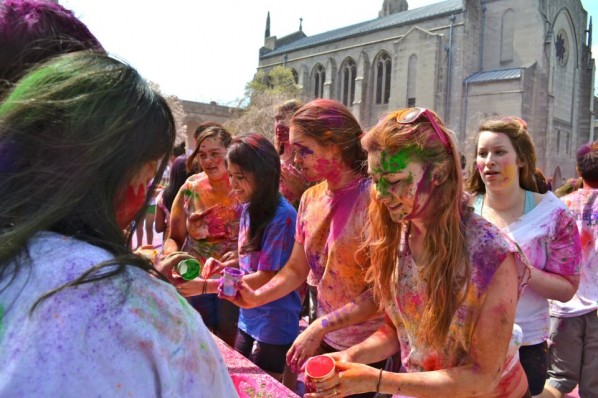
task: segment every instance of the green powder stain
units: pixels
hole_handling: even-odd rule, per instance
[[[188,198],[192,197],[194,192],[189,189],[185,189],[183,192],[184,196]]]
[[[404,170],[407,166],[409,158],[413,151],[409,149],[403,149],[391,155],[384,151],[381,152],[380,157],[379,167],[373,171],[382,175],[390,173],[396,173]],[[387,194],[390,186],[390,183],[384,178],[380,178],[376,184],[379,192],[382,194]]]

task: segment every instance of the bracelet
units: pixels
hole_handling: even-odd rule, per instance
[[[379,375],[376,388],[376,393],[379,393],[380,386],[381,382],[383,369],[380,369]]]
[[[205,278],[204,281],[202,291],[202,295],[205,295],[207,291],[207,281]]]

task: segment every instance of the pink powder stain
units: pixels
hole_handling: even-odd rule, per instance
[[[439,356],[437,352],[433,352],[425,358],[423,359],[422,364],[423,368],[427,371],[431,371],[443,369],[443,367],[439,358]]]
[[[584,229],[580,231],[580,239],[584,257],[588,257],[589,253],[590,250],[593,249],[593,236],[588,230]]]
[[[318,173],[321,178],[328,180],[332,183],[338,183],[341,177],[341,173],[338,167],[332,167],[335,166],[339,166],[335,162],[328,159],[322,158],[317,158],[315,163],[314,168]]]

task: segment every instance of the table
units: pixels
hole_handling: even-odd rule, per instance
[[[228,345],[218,337],[212,334],[213,337],[223,357],[233,381],[241,379],[246,379],[255,384],[256,389],[242,380],[241,386],[250,398],[299,398],[299,396],[269,375]]]

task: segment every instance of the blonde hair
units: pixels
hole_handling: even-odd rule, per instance
[[[438,347],[444,343],[454,316],[465,296],[471,271],[468,257],[463,220],[465,205],[463,194],[459,159],[447,129],[434,113],[435,119],[449,143],[448,147],[442,143],[431,124],[424,117],[411,124],[400,124],[395,120],[401,110],[387,116],[366,134],[362,140],[363,147],[369,152],[383,151],[391,155],[401,151],[408,153],[410,158],[434,166],[431,178],[441,181],[432,197],[433,205],[428,207],[436,209],[433,222],[427,222],[427,234],[424,241],[424,248],[419,275],[425,283],[425,304],[419,329],[423,333],[418,337],[428,344]],[[372,265],[366,273],[366,280],[372,285],[375,298],[379,301],[381,309],[396,298],[395,270],[400,267],[399,256],[403,225],[392,220],[386,206],[377,200],[376,189],[372,185],[367,238],[361,249],[369,254]]]

